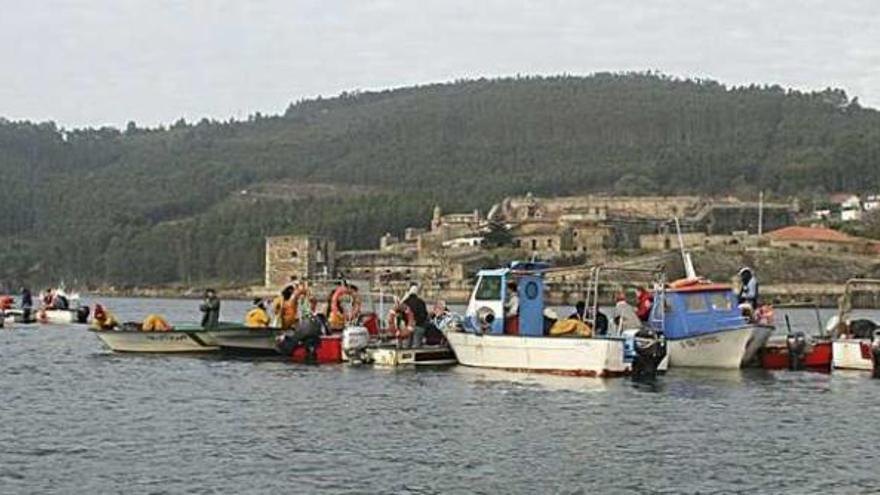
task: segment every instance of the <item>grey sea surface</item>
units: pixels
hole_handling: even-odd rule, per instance
[[[19,326],[0,330],[0,493],[618,493],[875,493],[880,491],[880,427],[880,382],[861,372],[823,373],[751,370],[734,371],[673,369],[653,385],[637,385],[626,379],[603,380],[451,367],[431,370],[396,370],[340,365],[318,366],[299,365],[272,358],[247,359],[219,356],[123,355],[110,352],[83,326]],[[100,300],[125,321],[158,312],[175,321],[193,321],[198,317],[197,300],[105,299]],[[813,310],[788,310],[794,327],[814,334],[817,326]],[[222,311],[225,320],[240,320],[249,305],[242,301],[225,301]],[[822,320],[835,312],[822,310]]]

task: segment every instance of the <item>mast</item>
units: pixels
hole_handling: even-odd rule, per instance
[[[761,190],[759,194],[758,217],[758,224],[757,235],[761,237],[763,230],[763,206],[764,194]]]
[[[697,277],[690,254],[685,247],[678,217],[676,215],[674,218],[680,250],[685,271],[686,279],[696,279]]]

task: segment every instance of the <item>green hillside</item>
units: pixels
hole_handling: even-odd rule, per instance
[[[167,129],[90,129],[63,131],[51,123],[0,122],[0,282],[11,286],[60,280],[83,283],[148,284],[210,280],[247,281],[261,278],[263,236],[280,233],[312,232],[333,235],[344,248],[373,246],[381,233],[427,222],[435,202],[448,210],[485,208],[504,195],[531,192],[548,195],[603,191],[627,194],[755,194],[760,188],[778,196],[880,189],[880,112],[860,107],[839,89],[806,94],[773,86],[729,88],[715,82],[683,80],[650,74],[600,74],[588,77],[519,78],[457,82],[296,102],[280,116],[254,116],[247,121],[176,123]]]

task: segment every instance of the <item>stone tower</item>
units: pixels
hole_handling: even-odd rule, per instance
[[[287,236],[267,237],[265,251],[265,285],[269,288],[277,288],[289,283],[292,278],[300,279],[315,280],[335,277],[335,267],[336,247],[334,241],[324,237],[303,235],[304,236]]]

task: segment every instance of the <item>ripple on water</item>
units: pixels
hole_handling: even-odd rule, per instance
[[[865,493],[880,486],[875,449],[878,435],[871,422],[880,412],[880,384],[859,373],[832,374],[747,371],[673,370],[653,385],[637,385],[625,380],[600,380],[500,372],[457,367],[427,372],[301,366],[270,359],[225,359],[212,356],[154,356],[118,355],[106,352],[94,336],[80,329],[15,330],[0,333],[0,492],[265,493],[799,493]],[[193,316],[192,301],[163,300],[109,300],[110,306],[126,320],[155,310],[176,319]],[[243,312],[246,303],[224,302],[224,311]]]

